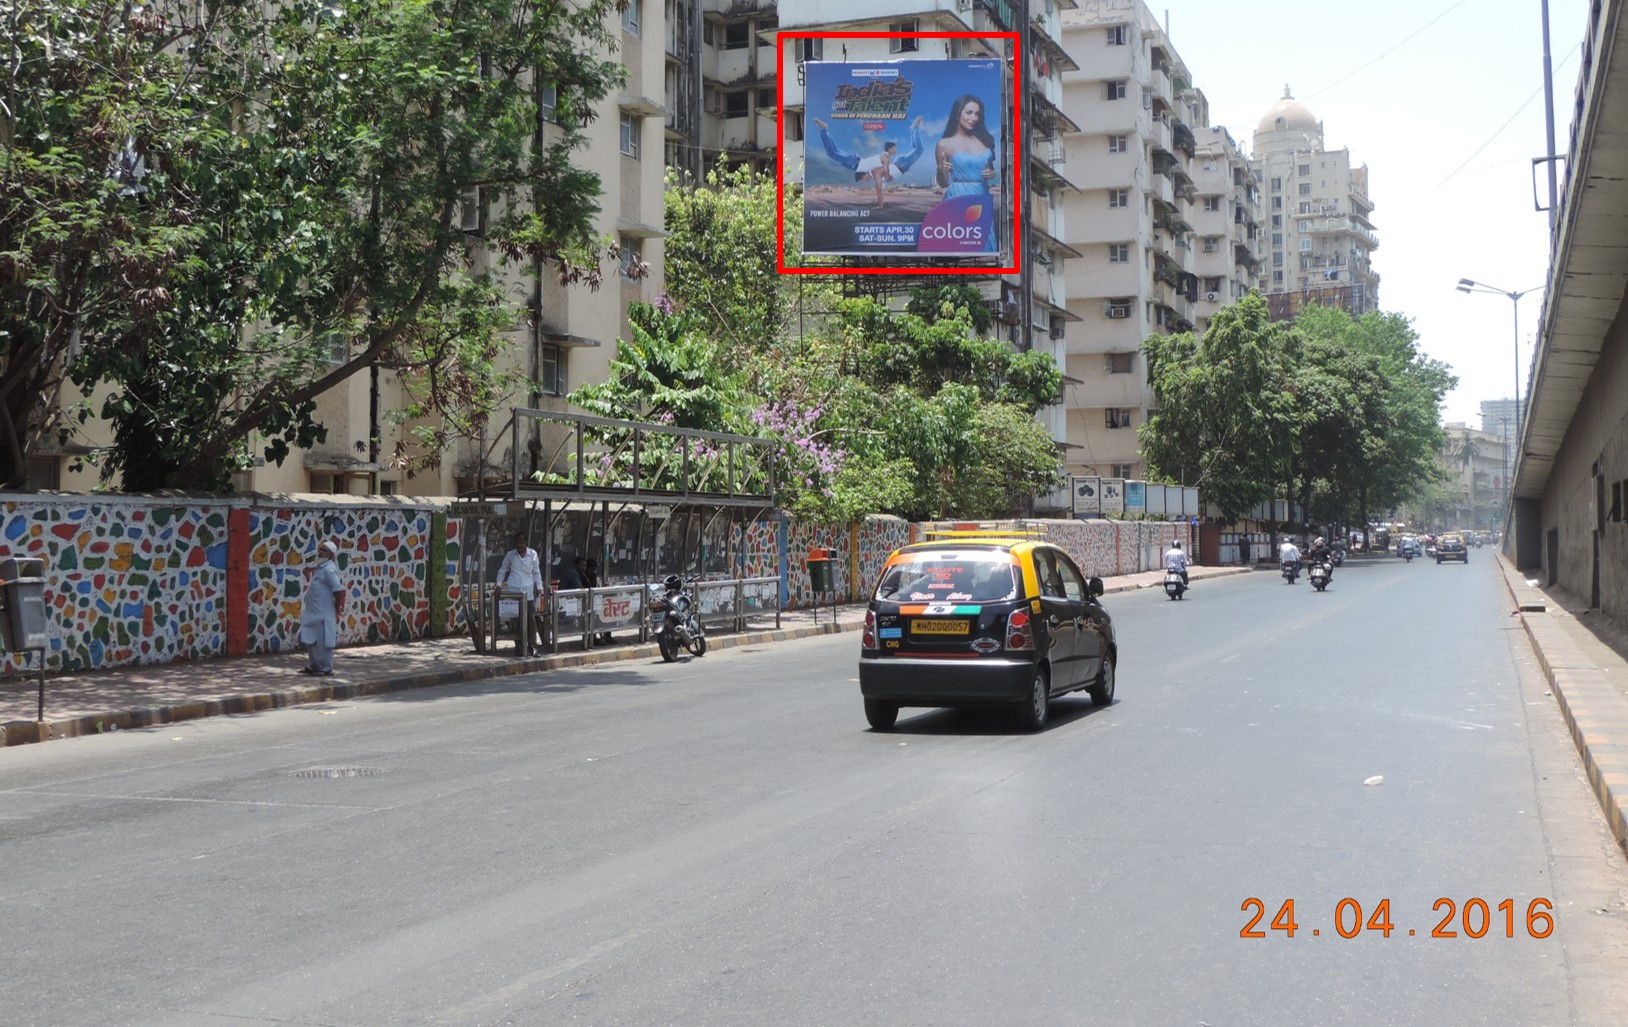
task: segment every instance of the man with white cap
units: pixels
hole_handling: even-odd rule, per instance
[[[333,672],[333,654],[337,641],[337,620],[344,607],[345,590],[337,565],[338,547],[332,540],[321,542],[319,556],[321,562],[312,573],[306,587],[301,610],[299,639],[308,648],[308,664],[299,672],[317,676],[331,676]]]

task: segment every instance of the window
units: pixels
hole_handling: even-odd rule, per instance
[[[643,119],[639,116],[624,111],[620,117],[620,147],[621,153],[635,159],[639,159],[640,131]]]
[[[1128,136],[1123,134],[1108,135],[1108,151],[1112,154],[1128,153]]]
[[[640,277],[639,270],[642,264],[640,240],[636,237],[623,235],[619,237],[620,258],[619,260],[621,277],[632,282]]]
[[[1607,515],[1607,520],[1614,522],[1620,522],[1624,520],[1624,494],[1625,486],[1628,486],[1628,482],[1620,481],[1612,483],[1610,505]]]
[[[892,38],[890,42],[890,53],[918,52],[920,40],[913,38]],[[889,26],[889,33],[911,33],[919,31],[919,23],[915,20],[909,20],[901,22],[894,23]]]
[[[556,109],[558,101],[558,94],[557,87],[552,83],[545,83],[539,84],[539,100],[542,116],[545,121],[556,122]]]
[[[1220,245],[1220,237],[1206,237],[1203,241],[1202,252],[1211,253],[1218,252]]]
[[[715,40],[713,25],[710,21],[703,24],[703,42],[708,45],[713,45]]]
[[[1129,206],[1129,190],[1123,188],[1119,189],[1110,189],[1108,192],[1108,206],[1111,208],[1124,208]]]
[[[1310,164],[1303,164],[1298,166],[1297,173],[1301,176],[1309,176],[1311,168]]]
[[[1122,46],[1127,45],[1128,33],[1128,26],[1124,25],[1107,26],[1106,33],[1106,41],[1108,46]]]
[[[1110,429],[1119,429],[1132,427],[1132,412],[1130,408],[1107,408],[1105,412],[1106,416],[1106,427]]]
[[[1130,352],[1105,354],[1107,374],[1124,374],[1133,373],[1134,367],[1135,354]]]
[[[1122,79],[1120,80],[1110,80],[1105,82],[1105,99],[1110,100],[1116,100],[1125,98],[1127,94],[1127,81]]]
[[[1222,289],[1223,281],[1221,277],[1211,277],[1206,279],[1205,288],[1207,292],[1219,293]]]
[[[1308,196],[1311,194],[1312,186],[1310,182],[1304,182],[1299,185],[1298,194],[1302,196]]]
[[[567,391],[567,352],[565,347],[557,345],[543,345],[540,349],[538,391],[544,395],[563,396]]]
[[[823,60],[823,39],[816,38],[812,39],[803,38],[796,40],[797,58],[799,62],[810,60]]]
[[[1313,247],[1313,240],[1309,238],[1302,238],[1299,242],[1299,247],[1301,251],[1310,251]]]
[[[479,236],[482,230],[482,202],[480,186],[473,186],[461,191],[459,209],[460,229],[467,234]]]
[[[1272,199],[1272,209],[1277,210],[1283,210],[1283,200],[1281,196],[1274,196]]]
[[[1283,216],[1280,214],[1276,214],[1271,217],[1272,228],[1281,228],[1283,223]]]
[[[761,110],[771,110],[775,108],[776,104],[776,92],[771,87],[757,90],[756,99],[756,106]]]
[[[750,45],[751,37],[749,25],[744,22],[725,26],[724,33],[724,39],[720,49],[725,50],[747,49]]]
[[[1280,271],[1273,272],[1273,283],[1280,285],[1284,282],[1284,274]]]
[[[1220,196],[1208,196],[1204,197],[1203,210],[1207,212],[1216,212],[1220,210],[1221,200]]]
[[[628,4],[622,15],[621,23],[623,32],[636,36],[640,35],[640,6],[641,0],[627,0]]]
[[[1133,465],[1127,463],[1123,464],[1112,464],[1110,477],[1115,477],[1125,479],[1131,478],[1133,473]]]
[[[1281,177],[1275,177],[1271,179],[1271,190],[1274,192],[1279,192],[1282,188],[1282,181]]]
[[[803,116],[801,112],[786,112],[785,121],[787,139],[791,141],[798,141],[804,139],[804,127]]]
[[[1110,263],[1124,264],[1130,262],[1130,244],[1126,242],[1108,244]]]
[[[746,117],[749,113],[749,94],[744,91],[735,91],[724,94],[724,108],[723,113],[726,118]]]
[[[1274,232],[1272,235],[1272,245],[1277,246],[1283,246],[1284,236],[1282,232]]]
[[[1273,253],[1273,267],[1282,267],[1284,264],[1283,254],[1281,251]],[[1275,278],[1281,279],[1281,275],[1275,275]]]

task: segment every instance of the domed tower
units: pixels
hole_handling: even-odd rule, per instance
[[[1378,274],[1372,269],[1371,254],[1380,245],[1371,220],[1373,205],[1368,193],[1368,168],[1353,165],[1348,149],[1326,150],[1323,124],[1285,87],[1284,95],[1262,116],[1255,129],[1251,166],[1263,190],[1263,211],[1266,218],[1265,272],[1266,290],[1273,318],[1289,319],[1311,304],[1338,306],[1357,316],[1377,309]]]
[[[1259,121],[1254,133],[1253,147],[1257,155],[1267,150],[1323,149],[1324,141],[1323,126],[1304,105],[1294,98],[1286,84],[1283,97],[1274,104]]]

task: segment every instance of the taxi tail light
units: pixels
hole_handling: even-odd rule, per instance
[[[867,610],[865,617],[862,634],[862,648],[869,649],[877,648],[876,624],[875,611]]]
[[[1006,629],[1006,648],[1010,650],[1033,650],[1034,640],[1030,614],[1024,611],[1017,611],[1008,615]]]

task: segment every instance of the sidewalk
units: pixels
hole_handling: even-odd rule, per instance
[[[315,680],[297,672],[306,663],[303,651],[46,676],[44,720],[38,720],[37,678],[30,674],[0,678],[0,747],[156,725],[211,716],[242,713],[589,665],[612,661],[660,659],[655,642],[640,643],[631,635],[585,652],[578,643],[553,656],[518,658],[511,643],[502,644],[497,654],[477,654],[468,636],[348,648],[336,652],[334,676]],[[856,629],[863,624],[865,603],[838,605],[834,623],[831,608],[783,610],[778,630],[771,616],[752,618],[753,629],[741,634],[708,634],[709,650],[768,643]],[[1104,579],[1107,594],[1161,585],[1162,570]],[[1193,579],[1248,572],[1240,567],[1192,567]]]
[[[1513,602],[1512,616],[1519,616],[1579,752],[1590,783],[1618,845],[1628,856],[1628,628],[1608,620],[1569,592],[1532,583],[1502,553],[1497,559]]]

